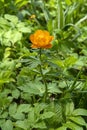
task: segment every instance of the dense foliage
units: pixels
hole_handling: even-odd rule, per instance
[[[87,0],[0,0],[0,129],[3,130],[86,130],[87,128],[87,72]],[[52,42],[52,49],[50,45],[47,49],[46,46],[41,48],[37,47],[37,49],[31,48],[32,40],[30,40],[30,36],[37,30],[46,30],[49,32],[50,36],[53,36],[54,38]],[[47,36],[43,44],[46,44]]]

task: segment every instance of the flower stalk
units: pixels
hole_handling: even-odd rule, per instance
[[[48,89],[46,80],[42,70],[42,59],[41,55],[42,55],[41,49],[40,47],[39,54],[39,58],[41,63],[40,66],[40,72],[45,86],[45,90],[44,97],[44,102],[46,102],[48,93]]]

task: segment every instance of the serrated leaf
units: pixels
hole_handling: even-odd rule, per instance
[[[35,95],[39,94],[39,91],[35,88],[33,86],[29,86],[29,84],[25,84],[24,86],[18,87],[19,89],[26,93],[35,94]]]
[[[37,94],[40,95],[41,93],[41,96],[44,92],[45,91],[44,86],[42,83],[38,82],[32,82],[25,84],[23,86],[17,87],[20,89],[24,92],[37,95]]]
[[[62,92],[58,87],[56,83],[49,83],[48,86],[48,92],[51,93],[55,94],[56,93],[62,93]]]

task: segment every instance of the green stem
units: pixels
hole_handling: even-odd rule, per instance
[[[40,52],[39,55],[40,53],[39,58],[41,63],[40,66],[40,72],[45,86],[45,92],[44,97],[44,101],[45,103],[47,98],[48,92],[47,87],[47,83],[44,76],[42,69],[42,60],[41,56],[42,52],[41,54],[41,48],[39,52]]]

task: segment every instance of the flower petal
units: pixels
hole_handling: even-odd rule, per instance
[[[52,47],[51,41],[52,41],[54,37],[49,35],[51,34],[47,31],[45,30],[37,30],[35,33],[30,35],[30,39],[32,43],[31,47],[34,48],[47,48],[45,49],[50,48]]]

